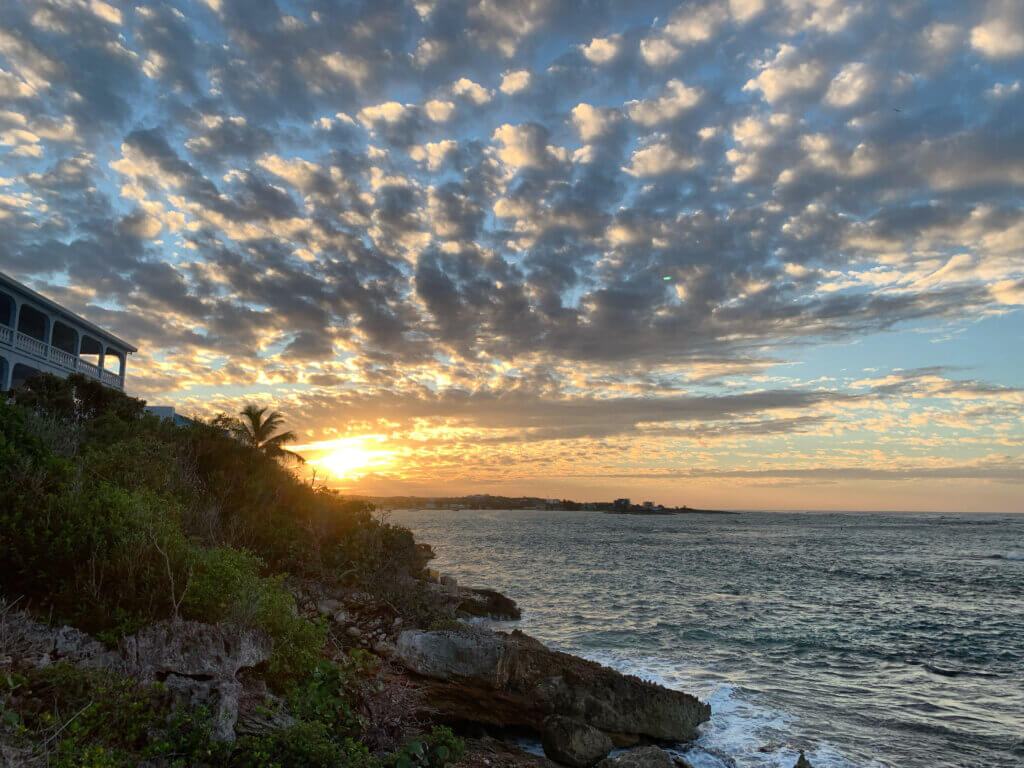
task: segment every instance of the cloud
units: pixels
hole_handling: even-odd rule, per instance
[[[821,85],[825,77],[825,70],[822,64],[815,60],[801,60],[801,54],[797,48],[785,43],[779,49],[773,61],[764,65],[757,77],[750,80],[744,85],[743,90],[760,90],[768,102],[773,103],[789,96],[816,89]]]
[[[704,5],[696,5],[690,4],[682,6],[673,16],[665,27],[665,34],[681,45],[691,45],[710,41],[715,35],[719,26],[726,20],[728,13],[725,7],[719,3],[714,2]],[[746,13],[750,11],[749,6],[739,4],[740,11]]]
[[[701,89],[687,86],[680,80],[672,79],[667,82],[661,95],[652,99],[634,100],[626,103],[625,108],[632,120],[637,123],[646,127],[650,127],[676,118],[693,107],[700,101],[702,94]]]
[[[414,160],[425,163],[430,170],[437,171],[448,158],[458,150],[458,143],[453,140],[443,140],[438,142],[430,142],[420,146],[413,147],[409,153]]]
[[[593,38],[588,44],[584,45],[581,49],[585,58],[592,63],[597,65],[601,65],[609,63],[619,55],[621,44],[621,38],[618,36],[612,36],[601,38]]]
[[[476,105],[481,106],[491,102],[494,92],[467,78],[463,77],[454,82],[451,87],[451,90],[454,95],[464,97]]]
[[[573,108],[571,114],[573,123],[582,141],[588,143],[600,138],[608,133],[611,129],[621,118],[621,113],[614,109],[607,108],[601,109],[585,103],[580,103]]]
[[[424,107],[425,112],[429,118],[435,122],[446,122],[451,118],[455,111],[455,106],[453,102],[434,99],[427,101]]]
[[[970,42],[973,47],[987,57],[994,59],[1014,58],[1024,53],[1024,14],[1015,3],[990,3],[988,19],[973,27],[970,32]]]
[[[518,125],[504,124],[495,129],[491,141],[502,144],[497,153],[499,159],[514,171],[524,167],[543,168],[558,162],[564,162],[568,157],[567,153],[561,148],[547,144],[548,132],[543,126],[535,123],[525,123]]]
[[[867,66],[862,62],[853,62],[843,67],[830,83],[825,95],[825,101],[830,105],[836,107],[849,107],[859,102],[867,96],[875,86],[875,81],[873,75]]]
[[[507,95],[511,95],[519,93],[529,88],[531,81],[531,75],[529,70],[523,69],[522,70],[508,71],[503,74],[500,86],[500,90]]]
[[[631,175],[639,177],[659,176],[672,173],[679,173],[691,171],[701,164],[699,158],[685,154],[670,145],[663,136],[655,136],[633,152],[629,166],[624,170]]]
[[[681,51],[668,40],[661,37],[644,38],[640,43],[641,56],[648,65],[655,68],[663,68],[674,61],[681,55]]]

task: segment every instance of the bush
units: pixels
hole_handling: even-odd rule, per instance
[[[240,740],[236,752],[231,761],[233,768],[344,768],[380,768],[379,762],[372,756],[364,745],[350,739],[335,741],[326,725],[317,721],[297,724],[278,733],[267,736],[249,737]]]
[[[8,704],[17,714],[20,735],[30,744],[52,742],[59,735],[59,740],[54,743],[51,764],[65,768],[127,768],[138,763],[131,756],[148,744],[152,730],[163,727],[169,710],[169,696],[162,685],[144,686],[129,680],[119,678],[104,670],[75,667],[63,662],[50,667],[30,670],[15,681]]]
[[[463,756],[465,749],[464,742],[456,737],[449,727],[436,725],[426,736],[418,740],[411,741],[391,757],[388,764],[393,768],[442,768],[446,765],[458,762]]]
[[[53,454],[23,431],[32,418],[17,409],[0,403],[0,460],[4,460],[0,483],[0,559],[5,565],[0,584],[7,594],[30,596],[61,618],[93,632],[125,624],[126,618],[140,614],[159,619],[173,612],[175,598],[186,577],[188,546],[179,521],[180,511],[176,504],[141,485],[134,488],[119,485],[90,470],[86,461],[75,462]]]
[[[365,726],[364,718],[356,711],[363,694],[362,680],[367,671],[379,664],[379,659],[363,649],[354,649],[339,663],[327,660],[319,661],[309,676],[300,683],[292,685],[287,693],[290,711],[297,719],[322,723],[336,732],[353,735]]]
[[[246,551],[222,548],[201,550],[196,553],[196,564],[183,605],[183,613],[186,617],[209,623],[227,622],[242,627],[264,630],[273,642],[273,651],[268,663],[268,669],[273,681],[280,683],[287,680],[304,678],[315,669],[326,637],[326,627],[322,622],[314,623],[297,615],[293,599],[284,584],[282,576],[260,577],[264,563],[258,556]]]

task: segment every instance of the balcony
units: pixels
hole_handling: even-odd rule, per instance
[[[120,374],[102,369],[98,366],[64,350],[53,346],[22,332],[15,331],[9,327],[0,324],[0,350],[6,347],[12,348],[31,360],[46,363],[53,373],[61,373],[65,375],[76,372],[82,373],[111,387],[123,390],[123,381]]]
[[[40,371],[60,376],[79,373],[123,392],[127,357],[137,351],[135,347],[83,317],[74,313],[0,271],[0,391],[5,391],[22,383],[35,372]]]

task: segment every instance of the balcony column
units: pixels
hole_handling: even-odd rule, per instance
[[[105,358],[105,353],[106,345],[104,341],[100,339],[100,351],[98,360],[99,374],[99,378],[102,382],[103,377]]]
[[[0,374],[0,391],[9,391],[11,387],[14,363],[13,360],[8,360],[5,368]]]

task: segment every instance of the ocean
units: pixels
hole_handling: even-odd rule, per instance
[[[516,600],[524,612],[521,622],[501,622],[501,629],[519,628],[547,644],[696,695],[712,705],[713,717],[685,757],[697,768],[792,768],[800,748],[817,768],[1019,768],[1024,765],[1024,515],[813,513],[743,513],[738,515],[622,516],[591,512],[395,510],[389,520],[409,527],[438,554],[432,567],[456,576],[461,585],[496,588]]]

